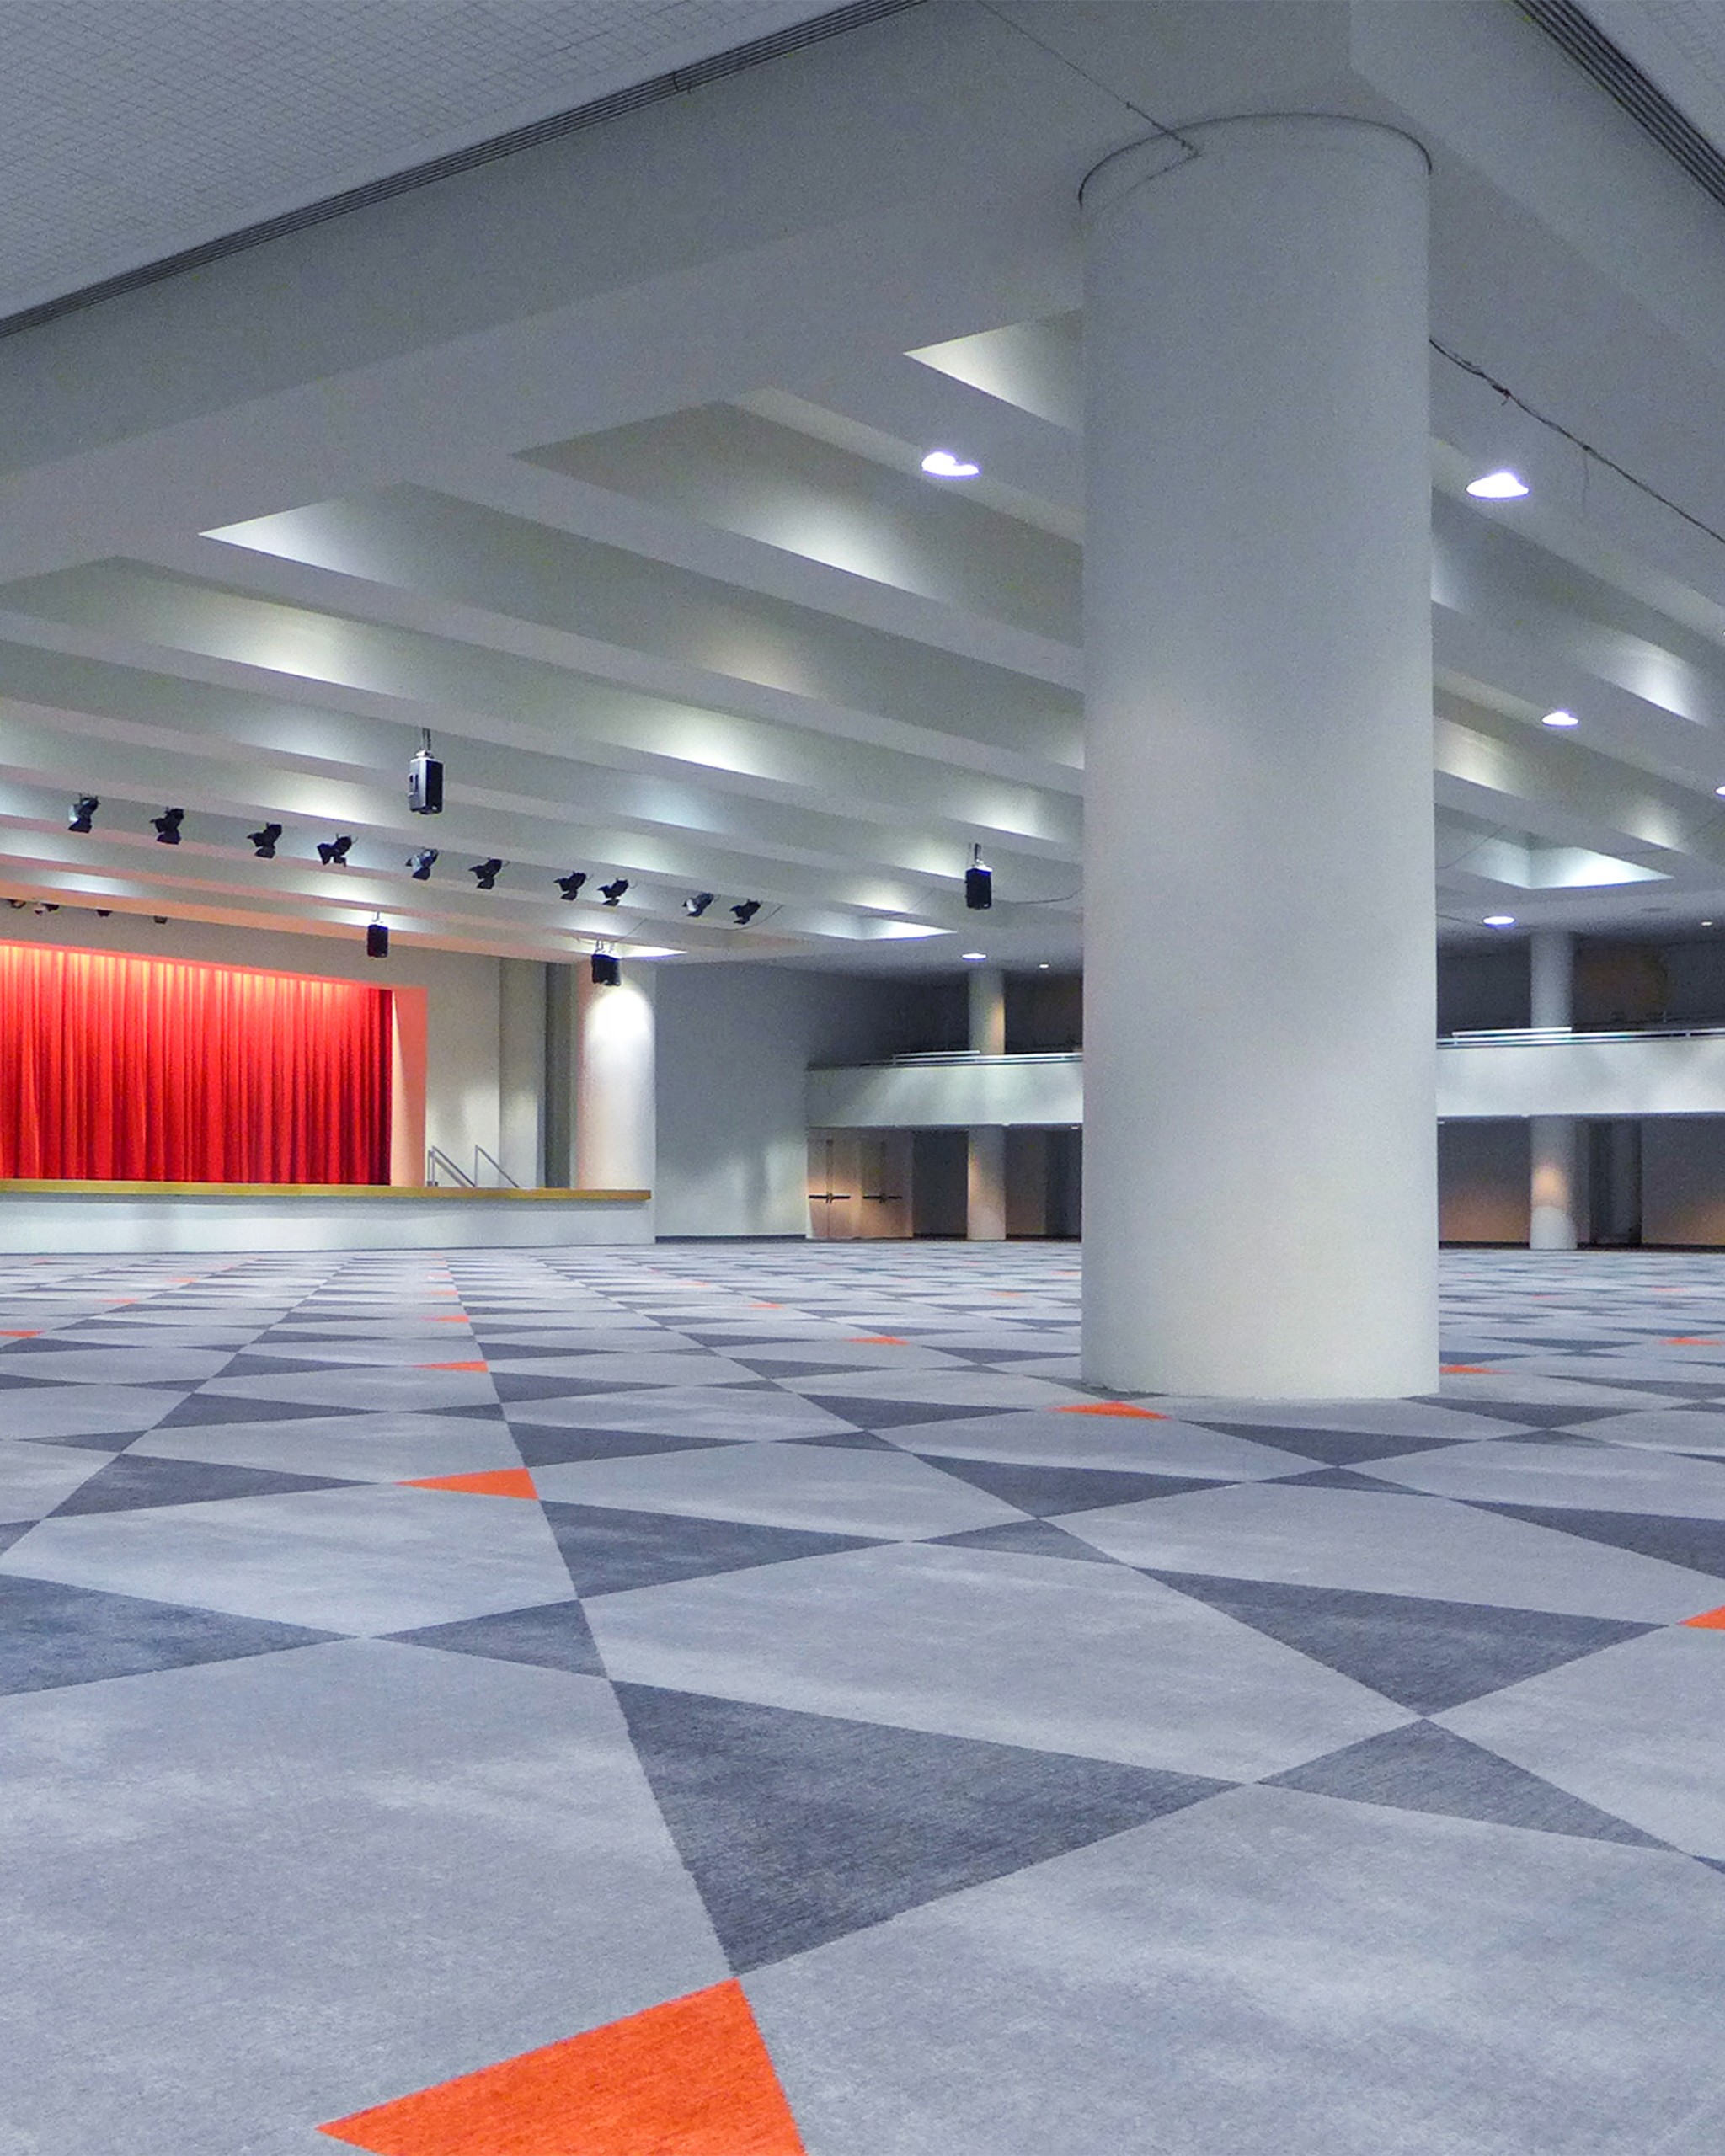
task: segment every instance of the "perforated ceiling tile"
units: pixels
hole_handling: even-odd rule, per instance
[[[7,64],[0,74],[0,185],[8,208],[0,234],[0,315],[5,315],[686,65],[828,12],[809,0],[231,0],[188,7],[183,0],[94,0],[72,9],[11,0],[3,16]]]

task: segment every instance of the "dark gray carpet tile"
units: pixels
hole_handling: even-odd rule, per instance
[[[844,1375],[848,1369],[854,1374],[855,1366],[820,1358],[793,1361],[750,1356],[745,1350],[735,1349],[728,1351],[726,1359],[753,1370],[763,1377],[780,1380],[813,1376]]]
[[[614,1378],[601,1380],[584,1380],[565,1376],[536,1377],[522,1373],[492,1371],[492,1377],[499,1401],[505,1402],[642,1392],[661,1390],[659,1385]],[[688,1383],[700,1382],[692,1371]]]
[[[0,1694],[19,1694],[131,1676],[200,1663],[238,1659],[318,1644],[337,1636],[327,1632],[0,1574]]]
[[[124,1453],[95,1471],[56,1508],[51,1517],[58,1518],[239,1498],[286,1495],[308,1491],[358,1486],[348,1481],[286,1474],[248,1467],[155,1458]]]
[[[1268,1785],[1405,1810],[1439,1814],[1642,1847],[1666,1846],[1626,1822],[1585,1803],[1494,1753],[1430,1722],[1419,1722],[1372,1737],[1271,1779]]]
[[[635,1748],[680,1854],[700,1891],[731,1966],[739,1974],[807,1951],[967,1886],[996,1878],[1191,1805],[1231,1785],[1199,1778],[631,1684],[615,1687]]]
[[[996,1405],[940,1405],[906,1401],[836,1396],[822,1393],[817,1403],[820,1408],[867,1429],[888,1430],[907,1425],[970,1418],[980,1415],[997,1415],[1002,1412]]]
[[[854,1429],[837,1429],[785,1441],[807,1446],[846,1449],[897,1451],[903,1449],[885,1438],[868,1431]]]
[[[1372,1491],[1378,1494],[1401,1495],[1423,1494],[1411,1491],[1407,1486],[1374,1477],[1368,1472],[1349,1468],[1332,1467],[1315,1470],[1305,1474],[1276,1477],[1277,1487],[1301,1486]]]
[[[1094,1547],[1041,1518],[1029,1518],[932,1538],[932,1542],[950,1546],[1113,1564],[1115,1561]]]
[[[1634,1410],[1634,1403],[1608,1406],[1581,1406],[1546,1402],[1522,1403],[1509,1400],[1482,1399],[1472,1396],[1437,1395],[1424,1396],[1418,1404],[1442,1407],[1487,1417],[1518,1428],[1515,1433],[1519,1442],[1527,1442],[1530,1430],[1562,1429],[1605,1421]]]
[[[0,1556],[3,1554],[32,1529],[36,1524],[33,1519],[21,1522],[0,1524]]]
[[[312,1360],[302,1357],[280,1358],[252,1351],[237,1353],[217,1374],[224,1380],[258,1377],[278,1377],[321,1369],[353,1368],[351,1362]]]
[[[1473,1500],[1476,1508],[1586,1540],[1629,1550],[1725,1580],[1725,1521],[1686,1518],[1648,1513],[1486,1503]]]
[[[127,1374],[111,1375],[96,1379],[74,1379],[0,1374],[0,1396],[8,1392],[39,1391],[47,1388],[63,1393],[73,1392],[88,1385],[111,1385],[122,1383],[130,1390],[184,1393],[189,1381],[184,1375],[172,1380]],[[0,1408],[0,1420],[3,1420],[3,1408]]]
[[[1295,1428],[1257,1423],[1234,1422],[1194,1415],[1182,1417],[1200,1427],[1233,1435],[1325,1465],[1343,1467],[1385,1458],[1406,1458],[1410,1453],[1432,1451],[1460,1440],[1327,1430],[1316,1428]],[[1502,1433],[1506,1438],[1514,1433],[1507,1425]]]
[[[1627,1621],[1152,1570],[1150,1575],[1365,1685],[1417,1714],[1434,1714],[1656,1628]]]
[[[734,1522],[546,1502],[542,1505],[579,1595],[595,1596],[873,1545],[875,1540]]]
[[[531,1468],[574,1462],[722,1448],[725,1441],[694,1436],[537,1425],[511,1417],[508,1424],[525,1465]]]
[[[531,1664],[579,1674],[604,1676],[604,1668],[579,1604],[572,1600],[427,1627],[390,1636],[403,1643],[486,1658]]]
[[[1214,1478],[1190,1478],[1146,1472],[978,1460],[942,1455],[927,1446],[920,1446],[916,1455],[948,1474],[1036,1517],[1088,1510],[1217,1487]]]
[[[332,1412],[328,1406],[208,1393],[194,1393],[184,1399],[154,1427],[158,1430],[216,1424],[281,1421],[307,1417],[326,1417]]]
[[[134,1428],[124,1432],[92,1434],[29,1435],[27,1440],[31,1445],[45,1445],[113,1454],[122,1451],[136,1441],[142,1433]],[[0,1413],[0,1425],[3,1425],[3,1413]]]

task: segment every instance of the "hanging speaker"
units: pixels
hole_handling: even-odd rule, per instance
[[[367,958],[382,959],[387,957],[389,952],[390,933],[388,927],[380,921],[375,921],[366,926],[366,946]]]

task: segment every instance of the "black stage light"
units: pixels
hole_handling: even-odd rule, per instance
[[[95,909],[96,917],[104,919],[111,917],[113,909]]]
[[[332,841],[318,842],[317,849],[320,861],[323,865],[345,867],[354,841],[350,835],[338,835]]]
[[[24,910],[29,902],[20,899],[13,898],[8,900],[8,905],[12,910]]]
[[[760,910],[762,902],[758,899],[752,899],[734,905],[730,908],[734,919],[739,926],[746,926]]]
[[[389,950],[390,933],[388,927],[379,921],[375,921],[367,926],[366,938],[366,950],[368,958],[378,959],[387,958]]]
[[[180,826],[186,813],[181,807],[169,807],[165,808],[161,815],[152,820],[158,842],[177,846],[181,841]]]
[[[607,906],[614,908],[619,905],[622,897],[629,887],[628,879],[619,876],[612,881],[600,887],[604,904]]]
[[[70,832],[83,835],[91,833],[94,814],[101,805],[98,797],[86,796],[78,798],[69,810],[67,828]]]
[[[437,850],[426,848],[409,857],[405,865],[409,868],[413,879],[424,882],[430,879],[432,868],[439,857]]]
[[[37,901],[31,910],[39,917],[56,913],[60,909],[58,904],[43,901]]]
[[[587,878],[585,872],[577,871],[555,879],[562,898],[568,901],[573,901],[577,898]]]
[[[991,871],[982,861],[980,845],[973,846],[972,861],[964,876],[965,902],[968,909],[976,910],[991,909],[992,902]]]
[[[283,827],[280,823],[270,822],[247,835],[249,842],[254,848],[256,857],[261,859],[274,859],[276,856],[277,843],[283,834]]]
[[[153,924],[158,926],[164,926],[168,925],[168,917],[165,916],[152,916]]]
[[[475,877],[478,889],[482,891],[489,891],[494,889],[498,876],[506,863],[499,858],[493,857],[485,862],[471,867],[470,873]]]
[[[410,760],[409,771],[409,803],[410,812],[418,814],[439,814],[443,809],[444,766],[431,752],[430,732],[423,732],[423,747]]]
[[[713,904],[715,894],[709,891],[694,894],[683,901],[683,910],[689,917],[699,919]]]
[[[615,954],[606,952],[594,952],[590,960],[590,979],[594,986],[620,986],[622,977],[619,960]]]

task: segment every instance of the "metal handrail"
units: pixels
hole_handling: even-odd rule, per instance
[[[428,1187],[436,1187],[438,1181],[436,1171],[440,1166],[445,1169],[458,1185],[471,1188],[478,1187],[474,1178],[470,1177],[451,1159],[439,1148],[434,1145],[428,1148],[426,1160],[426,1179]]]
[[[1655,1025],[1641,1027],[1594,1030],[1565,1027],[1536,1027],[1455,1030],[1438,1038],[1439,1049],[1488,1045],[1547,1045],[1578,1043],[1611,1043],[1657,1039],[1701,1039],[1725,1038],[1725,1024],[1693,1026]]]
[[[518,1189],[523,1187],[489,1150],[477,1145],[474,1148],[474,1177],[477,1184],[480,1161],[487,1162],[502,1179],[504,1185]]]

